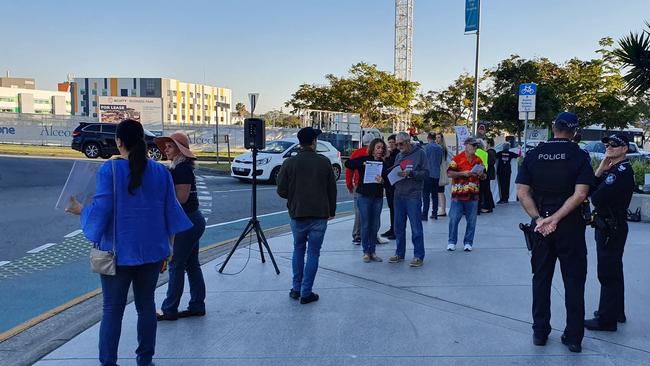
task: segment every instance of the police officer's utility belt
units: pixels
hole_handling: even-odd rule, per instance
[[[622,212],[618,212],[608,207],[603,211],[602,209],[594,210],[592,217],[591,226],[594,228],[599,230],[604,236],[609,237],[616,235],[620,227],[622,222],[625,223],[625,217],[626,213]]]
[[[560,194],[556,194],[552,195],[538,195],[534,196],[535,203],[537,208],[539,212],[542,217],[546,217],[550,216],[560,209],[564,203],[571,195],[567,196]]]

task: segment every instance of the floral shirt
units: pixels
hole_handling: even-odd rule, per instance
[[[452,178],[451,193],[452,199],[461,201],[478,200],[479,198],[479,176],[472,176],[470,177],[462,177]],[[470,171],[476,165],[483,165],[482,161],[478,156],[474,155],[472,159],[469,161],[465,152],[461,152],[453,158],[451,162],[449,163],[448,172],[454,171],[457,172]]]

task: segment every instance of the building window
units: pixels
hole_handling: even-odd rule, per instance
[[[97,95],[97,90],[95,89],[92,90],[92,95]]]
[[[177,119],[177,115],[175,113],[173,116],[173,120],[176,120]]]
[[[95,107],[97,106],[97,102],[96,101],[92,101],[92,106]]]
[[[185,97],[185,91],[182,91],[181,94],[182,97]]]
[[[223,122],[224,121],[224,117],[220,117],[220,121]]]
[[[102,90],[102,96],[107,96],[107,90],[103,89],[105,90]]]
[[[194,105],[192,104],[190,104],[190,109],[193,110],[194,110]]]
[[[134,88],[132,91],[131,89],[131,96],[137,96],[137,92]]]
[[[93,113],[93,117],[97,118],[95,117],[97,117],[97,113]]]
[[[195,97],[194,96],[194,93],[192,92],[189,93],[191,98]]]
[[[206,122],[210,123],[211,121],[211,117],[207,116],[206,115],[205,120]]]
[[[196,119],[197,122],[201,122],[201,116],[197,116]]]
[[[177,95],[177,91],[175,90],[173,90],[172,93],[175,98]]]
[[[128,95],[128,89],[120,89],[120,96],[127,97]]]

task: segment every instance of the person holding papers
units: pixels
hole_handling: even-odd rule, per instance
[[[447,250],[451,251],[455,250],[458,237],[458,225],[463,215],[465,216],[467,223],[464,240],[464,250],[469,253],[472,249],[477,216],[479,193],[479,180],[484,178],[485,174],[485,170],[481,159],[475,153],[479,145],[478,141],[471,137],[464,141],[465,150],[454,157],[450,163],[447,172],[448,176],[452,179],[452,200],[449,215],[450,219],[449,226],[449,234]]]
[[[361,236],[361,242],[363,250],[363,261],[367,263],[370,262],[380,262],[383,260],[375,254],[375,250],[377,242],[377,235],[380,225],[380,218],[383,202],[384,179],[385,165],[384,159],[386,148],[385,142],[379,138],[375,138],[370,143],[368,149],[368,154],[346,161],[345,167],[358,173],[359,179],[358,185],[356,189],[358,207],[360,216]]]

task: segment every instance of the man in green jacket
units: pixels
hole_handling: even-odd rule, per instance
[[[322,131],[307,127],[300,130],[297,135],[302,150],[295,156],[288,158],[283,164],[279,172],[277,182],[277,192],[280,197],[287,199],[287,206],[291,220],[290,224],[294,239],[294,248],[292,261],[293,273],[293,285],[289,295],[293,299],[300,299],[301,305],[317,301],[319,297],[312,289],[319,262],[320,251],[327,226],[327,221],[335,216],[337,191],[336,180],[330,162],[328,158],[316,153],[317,137]],[[307,260],[305,264],[305,253],[307,253]]]

